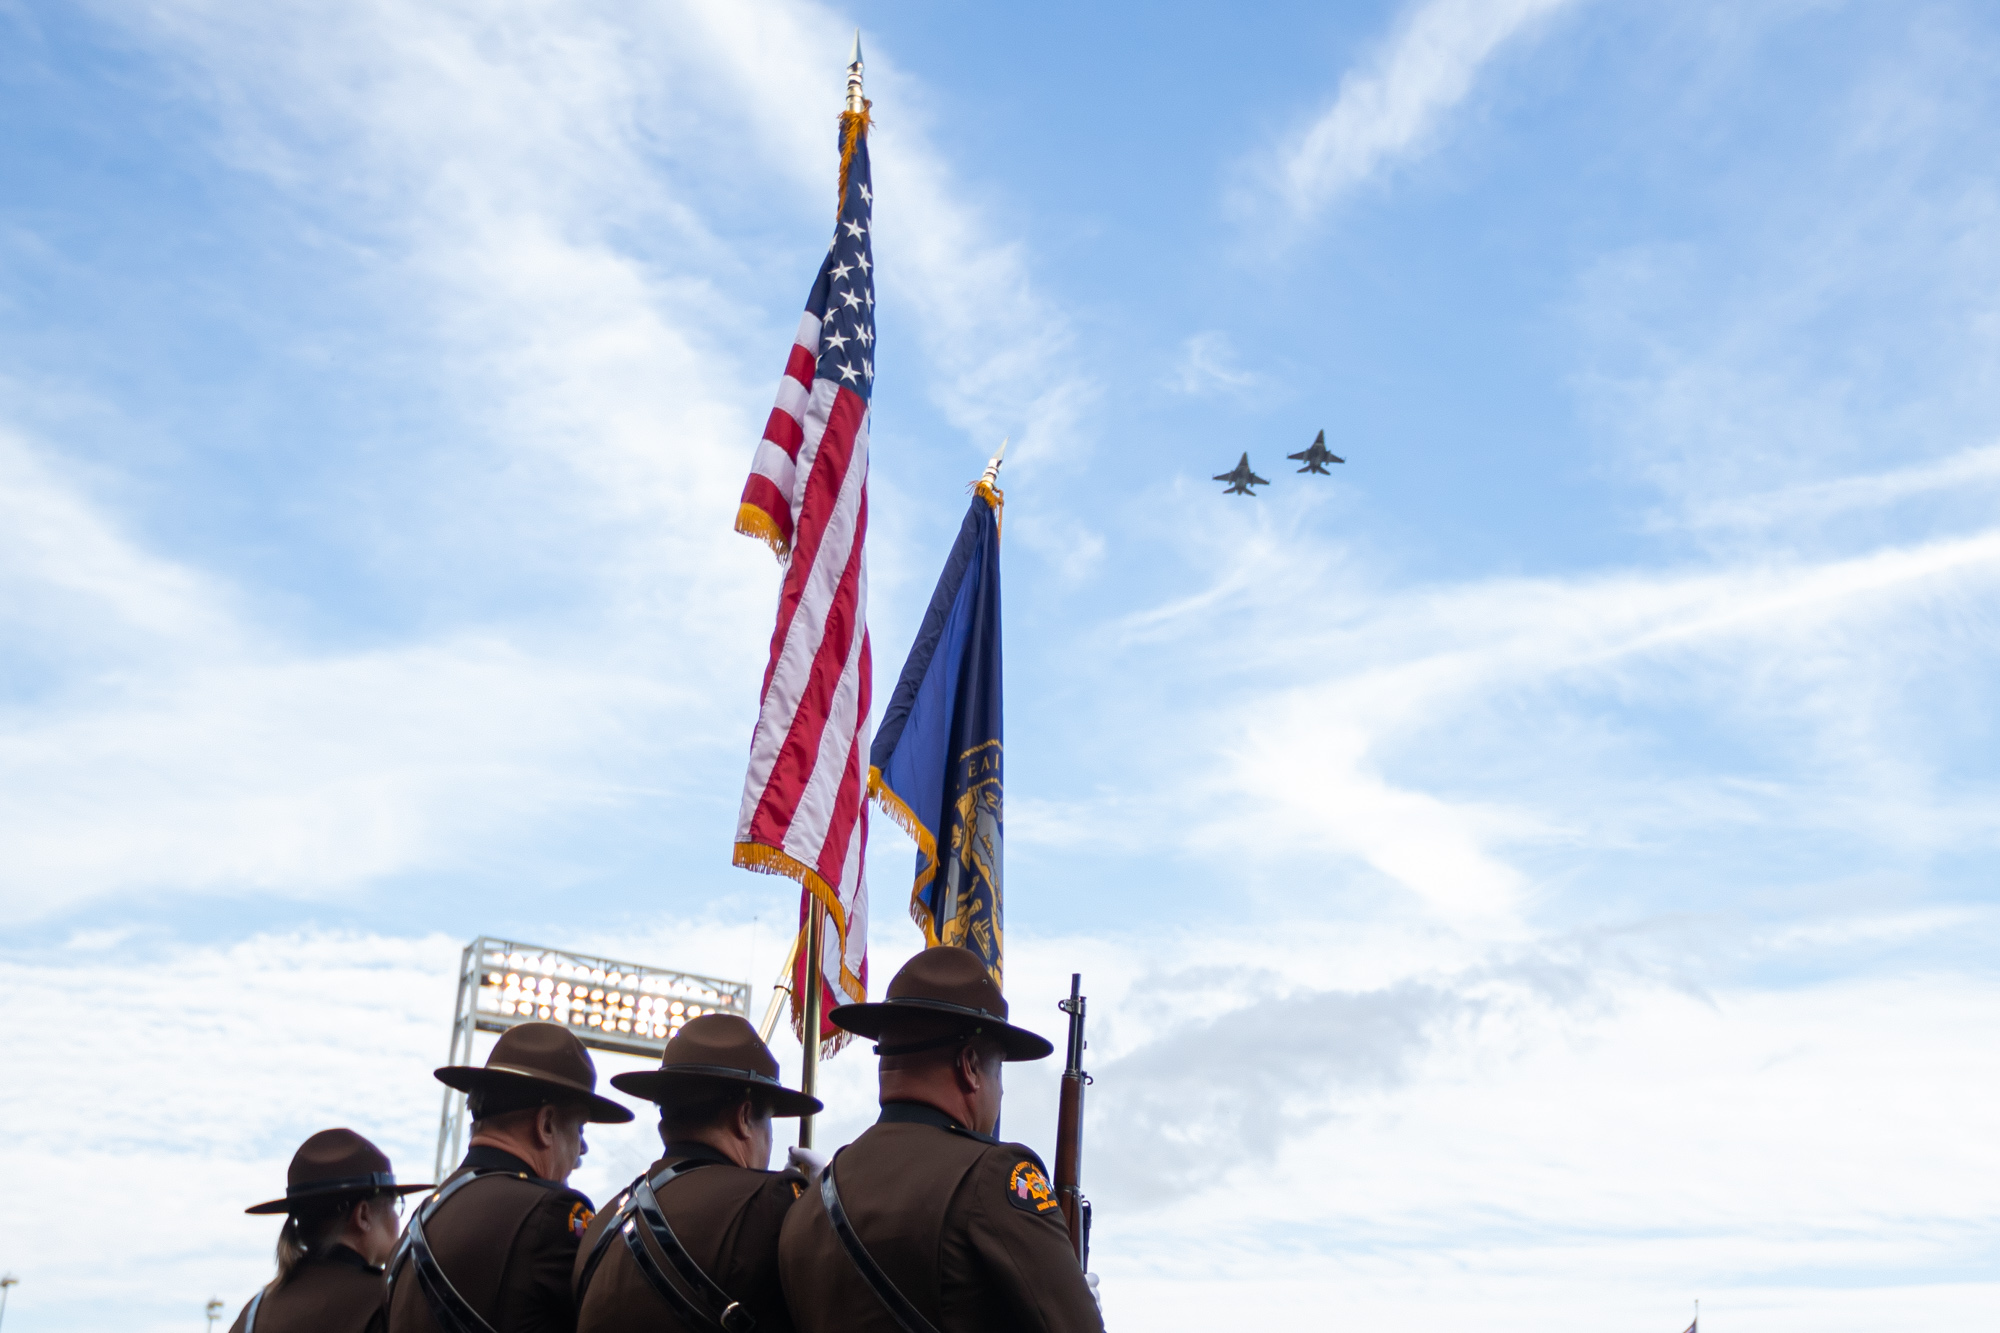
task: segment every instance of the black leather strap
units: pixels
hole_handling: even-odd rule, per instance
[[[642,1173],[616,1199],[616,1206],[608,1208],[607,1223],[601,1230],[575,1286],[575,1305],[580,1309],[598,1266],[609,1252],[612,1239],[621,1234],[625,1224],[636,1209],[638,1187],[648,1179]],[[688,1160],[665,1169],[660,1175],[659,1183],[663,1185],[683,1172],[702,1163],[698,1160]]]
[[[697,1306],[672,1283],[646,1246],[640,1235],[640,1224],[636,1218],[629,1216],[618,1230],[640,1271],[654,1290],[683,1321],[697,1328],[712,1329],[716,1327],[713,1318]]]
[[[700,1158],[676,1163],[650,1178],[643,1176],[636,1180],[590,1254],[576,1289],[578,1308],[614,1233],[621,1237],[648,1283],[681,1318],[697,1327],[729,1333],[753,1333],[756,1319],[704,1272],[666,1221],[656,1191],[687,1172],[711,1163]],[[672,1281],[643,1242],[642,1225],[689,1288],[686,1292]]]
[[[412,1214],[396,1262],[392,1267],[392,1283],[404,1257],[408,1257],[417,1275],[419,1286],[434,1319],[444,1333],[495,1333],[491,1327],[454,1287],[434,1256],[424,1232],[424,1222],[433,1216],[446,1200],[472,1181],[495,1172],[474,1172],[462,1176],[448,1184]]]
[[[618,1233],[631,1211],[632,1191],[637,1181],[616,1199],[605,1226],[601,1231],[577,1280],[574,1294],[576,1307],[580,1309],[598,1266],[608,1252],[611,1238]]]
[[[938,1333],[934,1327],[901,1292],[866,1250],[845,1211],[835,1183],[835,1169],[840,1154],[836,1153],[820,1176],[820,1191],[823,1204],[835,1232],[859,1273],[904,1333]]]
[[[709,1322],[728,1333],[749,1333],[755,1327],[755,1319],[700,1268],[668,1224],[658,1203],[654,1181],[646,1179],[633,1192],[638,1217],[707,1311]],[[699,1162],[682,1163],[673,1173],[662,1172],[659,1182],[662,1186],[683,1169],[704,1164]],[[628,1246],[637,1238],[628,1236]]]

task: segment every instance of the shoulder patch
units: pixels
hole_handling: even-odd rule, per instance
[[[571,1205],[568,1216],[568,1225],[573,1235],[580,1239],[584,1236],[595,1214],[589,1206],[581,1201]]]
[[[1038,1215],[1057,1210],[1059,1205],[1055,1198],[1053,1189],[1038,1162],[1022,1158],[1012,1169],[1008,1176],[1007,1201],[1015,1207]]]

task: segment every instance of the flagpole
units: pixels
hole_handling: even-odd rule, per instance
[[[801,1028],[802,1048],[801,1090],[808,1096],[815,1096],[820,1058],[824,983],[825,905],[808,891],[810,901],[805,932],[806,960]],[[864,61],[857,27],[846,72],[845,114],[862,117],[868,108],[863,89]],[[809,1114],[800,1117],[798,1146],[812,1148],[814,1117]],[[844,191],[847,179],[846,160],[843,155],[841,182]],[[851,133],[857,136],[866,130],[865,118]],[[852,151],[851,140],[843,153]]]
[[[802,945],[803,931],[796,933],[772,989],[772,993],[764,1016],[759,1028],[759,1038],[768,1044],[775,1030],[785,999],[792,994],[796,984],[795,967]]]
[[[821,1044],[824,936],[824,906],[814,894],[808,916],[802,1035],[803,1057],[800,1089],[808,1096],[815,1096]],[[799,1147],[810,1149],[813,1145],[814,1115],[808,1113],[800,1117]]]

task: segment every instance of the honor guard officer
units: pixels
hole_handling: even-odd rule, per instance
[[[1046,1058],[1053,1050],[1048,1040],[1005,1022],[1009,1007],[975,953],[947,945],[918,953],[890,982],[886,1002],[839,1006],[829,1016],[839,1028],[878,1041],[881,1113],[878,1122],[836,1155],[787,1218],[779,1248],[783,1284],[797,1329],[806,1333],[1102,1333],[1102,1319],[1073,1247],[1047,1171],[1032,1149],[992,1138],[1002,1105],[1001,1063]]]
[[[565,1026],[526,1022],[503,1033],[483,1067],[458,1066],[436,1070],[439,1081],[468,1093],[473,1123],[469,1150],[462,1164],[414,1211],[391,1270],[392,1294],[388,1333],[570,1333],[576,1324],[570,1277],[579,1243],[593,1215],[590,1200],[564,1184],[586,1151],[584,1124],[630,1122],[633,1112],[595,1093],[596,1069],[581,1042]]]
[[[397,1185],[389,1158],[362,1135],[345,1128],[319,1131],[304,1142],[290,1161],[285,1197],[246,1208],[246,1214],[286,1214],[277,1245],[277,1276],[248,1302],[231,1327],[231,1333],[381,1333],[386,1326],[388,1287],[383,1267],[395,1251],[402,1195],[431,1189],[429,1184]]]
[[[613,1076],[617,1089],[659,1103],[663,1156],[593,1220],[576,1262],[577,1333],[787,1333],[794,1329],[778,1278],[778,1242],[784,1219],[808,1183],[797,1171],[768,1171],[773,1142],[772,1119],[817,1113],[821,1101],[778,1084],[778,1063],[750,1023],[735,1015],[712,1014],[689,1021],[667,1044],[660,1069]]]

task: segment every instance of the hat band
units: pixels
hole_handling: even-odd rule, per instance
[[[773,1077],[751,1070],[725,1066],[683,1063],[662,1064],[659,1073],[666,1074],[692,1074],[723,1077],[747,1081],[782,1089],[782,1085]]]
[[[347,1192],[365,1189],[380,1189],[393,1188],[396,1182],[393,1172],[374,1172],[366,1175],[310,1182],[296,1186],[287,1185],[286,1200],[291,1200],[327,1194]]]
[[[891,997],[884,1002],[889,1005],[945,1011],[983,1020],[1006,1024],[1008,1019],[1003,1015],[997,1015],[982,1009],[916,995],[916,997]]]
[[[873,1048],[873,1053],[879,1056],[893,1057],[913,1054],[946,1046],[967,1042],[983,1033],[983,1028],[975,1028],[968,1032],[958,1032],[927,1040],[893,1045],[877,1043]]]
[[[512,1065],[489,1063],[482,1067],[486,1072],[496,1072],[525,1077],[572,1090],[583,1096],[595,1096],[594,1083],[590,1085],[581,1084],[561,1075],[548,1071]]]

